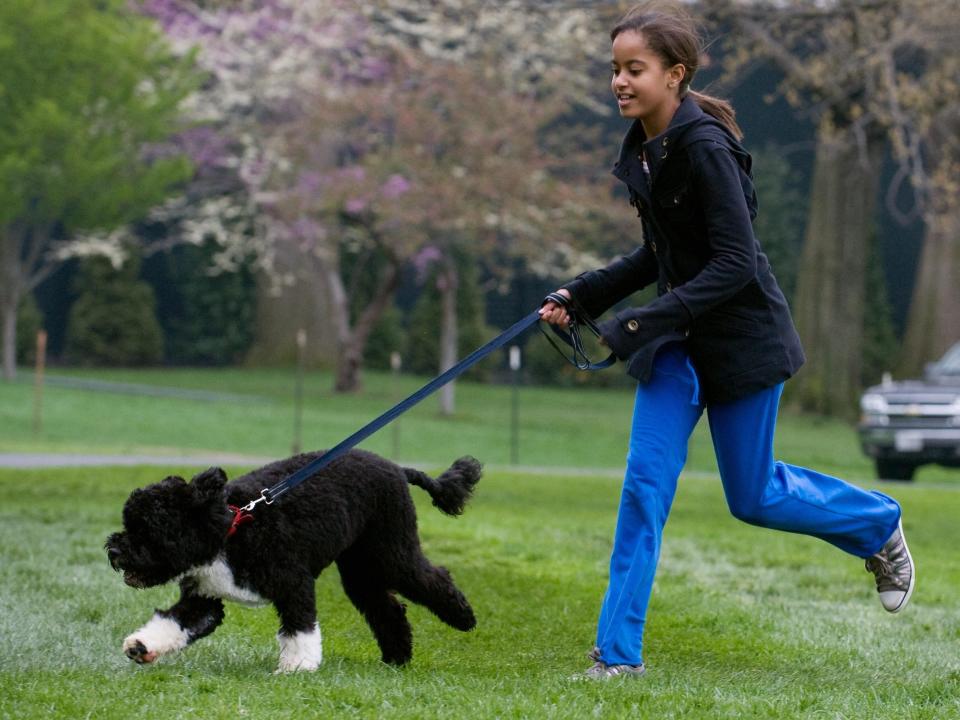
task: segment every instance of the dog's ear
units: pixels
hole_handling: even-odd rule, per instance
[[[220,467],[212,467],[207,470],[193,477],[191,484],[199,496],[204,499],[213,498],[220,498],[227,480],[225,472]]]
[[[191,490],[185,479],[179,476],[166,476],[158,485],[168,493],[168,497],[186,499],[190,497]]]

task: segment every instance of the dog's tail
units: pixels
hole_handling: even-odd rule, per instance
[[[482,464],[473,457],[465,456],[455,461],[451,467],[435,479],[423,472],[410,468],[404,468],[404,472],[409,483],[421,487],[429,493],[433,501],[433,505],[448,515],[460,515],[482,473]]]

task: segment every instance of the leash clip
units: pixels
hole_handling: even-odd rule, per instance
[[[259,502],[264,502],[269,505],[273,504],[273,499],[268,494],[268,489],[264,488],[261,492],[261,496],[253,500],[240,508],[244,512],[251,512]]]

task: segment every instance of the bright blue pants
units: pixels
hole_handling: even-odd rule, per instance
[[[703,411],[696,374],[683,346],[675,343],[659,351],[650,380],[637,388],[630,443],[609,571],[609,583],[600,612],[596,642],[602,659],[609,664],[638,664],[642,662],[642,636],[665,524],[686,457],[688,440]],[[735,517],[754,525],[816,536],[856,556],[867,557],[878,551],[896,528],[900,517],[900,505],[886,495],[861,489],[836,478],[773,460],[773,442],[777,412],[783,384],[730,403],[713,404],[706,410],[728,508]]]

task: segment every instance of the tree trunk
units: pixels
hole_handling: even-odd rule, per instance
[[[937,359],[954,343],[960,341],[960,197],[957,190],[957,159],[956,139],[960,126],[960,115],[956,110],[947,108],[929,127],[927,141],[933,168],[922,191],[926,199],[924,216],[926,230],[912,296],[899,368],[906,376],[915,376],[923,370],[925,364]]]
[[[2,353],[3,359],[2,363],[3,367],[2,376],[5,381],[11,381],[15,379],[16,371],[16,337],[17,305],[15,299],[8,298],[5,293],[2,304],[3,326]]]
[[[15,380],[16,370],[16,340],[17,312],[21,297],[21,269],[18,256],[20,249],[19,241],[9,228],[0,233],[0,313],[2,313],[2,376],[5,381]]]
[[[960,207],[941,207],[928,221],[909,313],[899,369],[905,376],[915,376],[922,371],[926,363],[936,360],[954,343],[960,341],[960,250],[958,244],[960,229]]]
[[[362,388],[361,374],[362,362],[362,350],[355,341],[352,334],[350,339],[342,349],[337,361],[334,388],[335,393],[350,393],[359,392]]]
[[[454,366],[458,359],[458,333],[457,300],[459,281],[455,258],[447,254],[444,261],[444,270],[439,279],[441,300],[440,357],[440,374]],[[440,411],[443,416],[453,415],[455,411],[455,384],[451,382],[441,388],[439,396]]]
[[[357,392],[362,388],[361,373],[364,352],[371,332],[386,310],[399,282],[399,265],[392,260],[379,279],[377,292],[364,309],[353,326],[349,328],[349,304],[338,273],[331,273],[337,277],[330,279],[336,300],[333,304],[346,313],[347,325],[340,347],[337,363],[334,388],[335,392],[342,393]]]
[[[797,325],[807,357],[807,365],[797,378],[791,393],[805,409],[827,415],[852,416],[856,411],[859,391],[864,330],[866,261],[873,214],[876,205],[881,144],[871,137],[864,152],[850,130],[831,129],[824,123],[819,132],[806,236],[799,269],[795,312]]]

